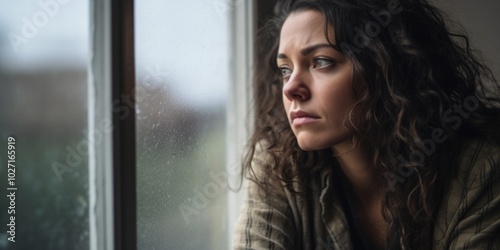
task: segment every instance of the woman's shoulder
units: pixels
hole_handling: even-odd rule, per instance
[[[457,174],[443,194],[443,199],[437,216],[434,234],[436,242],[437,249],[491,249],[492,244],[498,244],[500,240],[491,229],[500,227],[497,208],[500,207],[500,147],[498,143],[485,140],[477,140],[467,143],[462,152]]]
[[[497,196],[500,196],[500,187],[499,183],[500,175],[500,146],[497,142],[493,142],[488,140],[474,140],[465,143],[459,157],[458,168],[456,174],[449,184],[443,196],[445,202],[443,208],[457,216],[460,212],[473,211],[481,208],[481,206],[489,202]]]
[[[457,181],[462,180],[469,183],[474,182],[480,182],[477,184],[487,184],[485,179],[498,178],[500,173],[500,143],[488,140],[472,140],[464,144],[464,148],[461,153],[458,168],[458,172]]]

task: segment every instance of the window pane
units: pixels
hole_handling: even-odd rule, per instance
[[[137,102],[138,214],[138,249],[227,249],[227,216],[226,162],[226,105],[229,76],[229,5],[222,1],[194,0],[190,1],[164,0],[152,0],[148,1],[135,1],[137,83],[136,98]]]
[[[47,0],[35,1],[24,0],[20,1],[3,1],[0,10],[0,179],[0,225],[0,249],[89,249],[88,223],[88,191],[87,140],[85,135],[87,127],[87,77],[88,43],[88,1]],[[15,138],[15,164],[9,168],[16,170],[13,186],[7,186],[8,177],[7,142],[9,136]],[[12,228],[5,225],[15,223],[15,244],[9,241],[12,231],[6,234]],[[11,198],[6,197],[15,191],[15,209],[6,209],[12,205]],[[7,187],[14,187],[18,190],[7,190]],[[9,214],[9,210],[15,210],[15,214]],[[15,220],[11,220],[11,216],[15,216]]]

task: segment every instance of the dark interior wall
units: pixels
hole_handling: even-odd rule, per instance
[[[434,3],[448,14],[450,18],[464,27],[472,43],[472,46],[482,52],[483,58],[493,71],[498,79],[500,76],[500,30],[499,26],[500,22],[500,16],[498,13],[500,10],[500,1],[496,0],[482,0],[478,1],[462,0],[433,0]]]

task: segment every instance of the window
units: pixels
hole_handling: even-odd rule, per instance
[[[0,181],[1,185],[0,192],[0,249],[89,249],[89,200],[87,120],[87,72],[89,29],[88,30],[89,14],[88,1],[68,1],[58,0],[30,1],[3,2],[0,11],[0,120]],[[13,143],[8,158],[7,149],[8,138],[12,138]]]
[[[0,183],[7,183],[0,188],[0,225],[15,223],[15,239],[10,234],[12,226],[4,226],[0,232],[0,249],[90,249],[95,250],[130,249],[229,249],[234,224],[244,193],[231,192],[226,185],[237,187],[241,154],[252,126],[252,115],[248,112],[250,104],[254,33],[272,13],[276,0],[180,0],[117,1],[24,0],[3,4],[0,13],[0,144]],[[443,6],[460,19],[473,37],[473,42],[484,47],[493,65],[500,54],[498,33],[490,31],[498,4],[492,0],[486,5],[471,4],[461,1]],[[8,166],[8,139],[13,137],[15,150],[14,166]],[[15,220],[11,220],[11,197],[15,190]],[[15,185],[8,186],[10,177]],[[15,177],[9,173],[15,167]]]
[[[245,107],[246,93],[244,80],[239,89],[235,89],[236,66],[244,75],[248,70],[249,64],[241,65],[235,54],[246,56],[249,41],[239,44],[240,52],[235,49],[234,33],[236,29],[232,21],[237,17],[232,14],[239,10],[244,15],[239,18],[240,34],[247,38],[249,10],[250,3],[245,1],[173,1],[154,0],[136,2],[135,8],[136,52],[137,74],[136,78],[137,94],[137,215],[138,249],[228,249],[232,225],[239,209],[234,196],[228,194],[228,180],[239,176],[233,168],[241,153],[242,138],[236,126],[243,126],[247,117]],[[229,212],[235,216],[228,217]],[[238,90],[238,97],[234,96]]]

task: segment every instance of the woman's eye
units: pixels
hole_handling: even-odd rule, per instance
[[[314,62],[315,68],[325,68],[329,66],[334,64],[334,62],[330,60],[321,58],[318,58],[317,60],[316,58]]]
[[[282,67],[284,68],[280,68],[281,75],[284,77],[291,75],[292,72],[291,69],[287,68]]]

